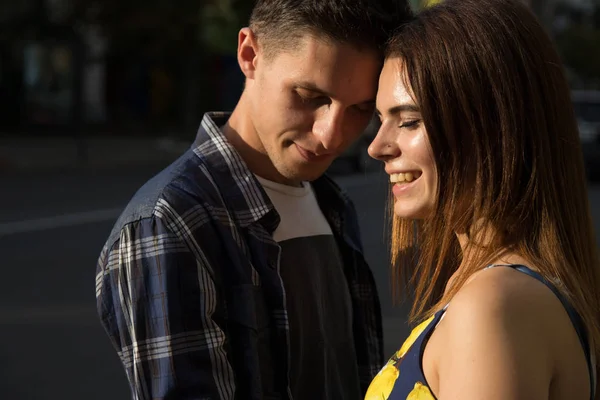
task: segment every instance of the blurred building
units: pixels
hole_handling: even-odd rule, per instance
[[[199,32],[199,9],[202,3],[196,0],[158,1],[146,4],[122,0],[0,0],[0,133],[39,134],[74,134],[82,131],[109,134],[161,134],[172,129],[197,127],[203,112],[209,109],[232,109],[244,83],[239,79],[239,69],[230,55],[213,54],[203,49]]]
[[[81,74],[83,67],[83,55],[81,49],[81,36],[71,27],[68,18],[71,2],[67,0],[20,0],[0,3],[0,128],[4,131],[32,131],[58,128],[66,131],[76,125],[81,114]]]

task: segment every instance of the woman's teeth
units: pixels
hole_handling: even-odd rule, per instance
[[[390,174],[390,182],[393,183],[411,182],[419,178],[421,174],[420,172],[408,172],[404,173]]]

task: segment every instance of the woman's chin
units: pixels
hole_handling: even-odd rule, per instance
[[[403,219],[412,220],[420,220],[425,218],[429,214],[428,210],[424,207],[419,207],[418,205],[414,205],[406,204],[406,202],[396,200],[394,207],[394,215],[399,218]]]

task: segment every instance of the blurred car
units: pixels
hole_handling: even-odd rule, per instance
[[[600,179],[600,90],[574,90],[572,93],[572,101],[579,128],[579,133],[582,146],[585,164],[588,175],[591,179],[596,180]]]

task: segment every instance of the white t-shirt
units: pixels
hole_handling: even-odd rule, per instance
[[[352,303],[339,249],[331,228],[319,206],[311,185],[306,182],[300,187],[287,186],[257,177],[280,216],[281,221],[273,236],[281,247],[280,272],[286,292],[286,299],[290,331],[290,386],[295,400],[314,399],[326,400],[343,399],[361,399],[358,371],[352,327]]]

